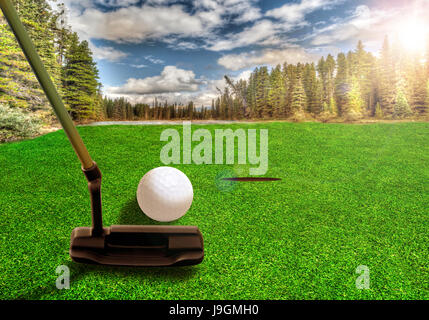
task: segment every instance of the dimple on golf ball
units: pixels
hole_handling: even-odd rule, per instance
[[[191,206],[193,199],[193,188],[191,182],[185,174],[176,168],[168,167],[158,167],[146,173],[140,181],[137,191],[137,197],[138,203],[142,211],[151,219],[161,222],[168,222],[176,220],[184,216]]]

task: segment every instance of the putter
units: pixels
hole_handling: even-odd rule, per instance
[[[102,220],[101,182],[101,173],[96,163],[92,160],[57,91],[41,60],[16,11],[10,0],[0,0],[0,6],[24,53],[58,118],[82,165],[83,172],[86,177],[91,198],[92,220],[92,227],[80,227],[73,230],[71,236],[70,255],[73,261],[82,263],[123,266],[176,266],[195,265],[201,263],[204,257],[203,237],[197,226],[127,226],[121,225],[104,228]]]

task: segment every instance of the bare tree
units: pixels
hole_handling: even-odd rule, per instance
[[[250,116],[250,111],[248,107],[247,98],[247,93],[246,82],[242,80],[236,83],[226,75],[224,77],[228,85],[232,90],[233,94],[238,98],[240,99],[243,106],[243,116],[248,119]]]

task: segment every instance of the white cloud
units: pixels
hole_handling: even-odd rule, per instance
[[[328,9],[340,3],[344,2],[344,0],[302,0],[298,3],[289,3],[282,6],[283,7],[273,9],[266,12],[267,16],[276,18],[285,21],[289,23],[297,23],[305,21],[305,16],[310,13],[320,9]]]
[[[253,51],[249,53],[233,54],[223,56],[218,60],[218,64],[230,70],[234,71],[259,65],[269,65],[274,66],[286,62],[290,64],[295,64],[299,62],[303,63],[316,61],[318,57],[315,55],[308,52],[304,49],[299,47],[291,47],[293,48],[277,49],[266,49],[262,51]]]
[[[142,64],[131,64],[130,66],[137,69],[142,69],[147,67],[146,65]]]
[[[242,24],[241,23],[256,21],[262,17],[260,9],[257,5],[258,0],[192,0],[193,9],[190,13],[179,1],[171,0],[151,0],[140,6],[139,0],[78,0],[74,1],[64,0],[70,12],[69,22],[74,30],[78,32],[80,38],[86,40],[99,39],[122,43],[141,43],[149,39],[154,39],[167,42],[171,48],[184,49],[197,49],[196,44],[189,41],[183,41],[183,38],[201,39],[207,43],[208,48],[217,37],[216,35],[217,29],[228,23]],[[95,6],[94,3],[102,4],[113,9],[108,11],[102,10]],[[263,26],[259,25],[254,28],[260,28]]]
[[[351,39],[355,39],[357,41],[358,39],[365,40],[377,38],[381,41],[384,35],[388,34],[395,23],[400,19],[399,15],[407,16],[405,12],[396,9],[384,10],[370,9],[367,5],[362,5],[355,8],[351,16],[339,21],[324,28],[315,31],[310,37],[312,39],[311,44],[316,46],[333,44]]]
[[[243,71],[237,76],[236,76],[232,78],[236,81],[242,80],[246,80],[247,81],[250,77],[250,76],[253,71],[250,69],[248,70]]]
[[[154,64],[163,64],[166,62],[161,59],[156,58],[151,55],[146,56],[144,58],[148,61]]]
[[[107,89],[107,93],[112,94],[137,95],[158,94],[162,94],[180,92],[195,92],[199,90],[203,81],[199,79],[196,79],[194,71],[181,69],[174,66],[166,66],[163,70],[160,75],[141,79],[130,78],[124,86],[118,87],[110,87]]]
[[[139,2],[139,0],[95,0],[96,3],[109,7],[126,7],[132,5],[133,5]]]
[[[196,44],[192,42],[184,41],[179,41],[179,42],[172,44],[170,44],[170,48],[172,48],[180,50],[194,50],[199,48],[200,47]]]
[[[206,49],[214,51],[221,51],[230,50],[251,45],[270,46],[284,44],[285,40],[285,34],[309,24],[305,20],[306,15],[317,10],[332,8],[335,5],[344,2],[344,0],[302,0],[298,3],[287,4],[279,8],[267,11],[266,17],[275,18],[279,20],[275,23],[268,19],[257,20],[262,16],[259,9],[253,6],[248,7],[242,11],[236,21],[237,22],[255,21],[253,25],[244,29],[243,31],[217,37],[213,39],[209,39]],[[241,2],[237,0],[240,4],[238,7],[242,6]]]
[[[250,22],[258,20],[262,15],[259,8],[258,8],[253,7],[249,8],[240,15],[239,16],[235,21],[239,23]]]
[[[274,23],[269,20],[263,20],[256,22],[253,26],[246,28],[242,31],[237,33],[230,34],[225,38],[218,39],[211,41],[207,48],[208,49],[214,51],[220,51],[229,50],[254,44],[267,45],[274,45],[282,43],[277,36],[277,27]]]
[[[204,32],[204,27],[205,23],[199,18],[184,11],[182,7],[177,5],[166,7],[154,7],[145,5],[141,7],[131,7],[123,8],[113,11],[104,12],[94,8],[87,9],[80,15],[71,17],[70,21],[75,29],[86,38],[108,40],[118,42],[124,42],[139,43],[146,39],[163,37],[168,35],[177,34],[184,36],[194,37]]]
[[[105,47],[102,46],[98,47],[95,45],[90,41],[89,42],[90,48],[95,58],[101,60],[106,60],[114,62],[120,60],[129,55],[126,53],[109,46]]]
[[[244,23],[242,22],[255,21],[262,17],[260,9],[256,4],[258,0],[194,0],[194,4],[201,17],[207,18],[219,25],[227,18],[229,22]]]

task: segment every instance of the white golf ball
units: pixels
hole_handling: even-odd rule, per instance
[[[168,167],[158,167],[150,171],[144,175],[139,184],[137,191],[137,197],[138,203],[143,212],[151,219],[162,222],[168,222],[176,220],[184,216],[191,206],[193,199],[193,188],[191,182],[185,174],[176,168]]]

